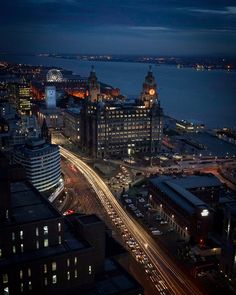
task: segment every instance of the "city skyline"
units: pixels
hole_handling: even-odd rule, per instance
[[[144,54],[209,55],[234,55],[236,48],[236,7],[234,1],[230,0],[224,1],[179,1],[113,1],[108,0],[100,2],[95,0],[87,2],[72,0],[59,1],[55,0],[46,0],[36,1],[32,0],[22,1],[15,0],[10,3],[4,2],[1,8],[2,13],[1,22],[1,41],[0,51],[7,52],[29,53],[34,52],[54,52],[112,54]]]

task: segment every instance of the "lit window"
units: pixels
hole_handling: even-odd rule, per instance
[[[15,238],[15,234],[16,233],[12,232],[12,239],[14,242]]]
[[[31,274],[31,270],[32,269],[28,268],[28,275],[30,278]]]
[[[57,275],[53,275],[52,278],[52,283],[55,284],[57,283]]]
[[[77,265],[77,257],[74,257],[74,264]]]
[[[23,272],[24,271],[20,270],[20,279],[24,278],[23,277]]]
[[[70,265],[70,259],[67,259],[67,267],[71,266]]]
[[[44,247],[48,247],[48,239],[44,239]]]
[[[74,274],[75,278],[79,277],[78,276],[78,273],[76,269]]]
[[[20,234],[20,239],[23,239],[23,231],[21,229]]]
[[[70,280],[70,273],[71,272],[67,271],[67,280]]]
[[[4,290],[4,295],[8,295],[9,293],[9,287],[5,287]]]
[[[24,286],[22,282],[21,284],[21,292],[25,291],[24,290],[23,286],[24,288]]]
[[[92,266],[90,264],[88,268],[89,272],[89,275],[93,274],[92,273]]]
[[[22,244],[20,244],[21,251],[23,254],[24,250],[24,245]]]
[[[39,249],[39,241],[37,239],[36,244],[36,248]]]
[[[44,264],[44,273],[47,273],[47,264]]]
[[[28,284],[29,290],[32,290],[32,282],[30,280]]]
[[[58,223],[58,231],[61,231],[61,223]]]
[[[59,234],[58,239],[58,243],[61,244],[61,236]]]
[[[39,236],[39,231],[38,227],[36,227],[35,232],[36,232],[36,236]]]
[[[57,266],[56,263],[57,262],[52,262],[52,271],[56,271]]]
[[[0,257],[2,257],[2,249],[0,247]]]
[[[3,282],[4,284],[8,283],[8,274],[3,274],[2,277],[3,278]]]
[[[48,234],[48,226],[45,226],[43,227],[44,235],[46,235]]]
[[[14,254],[15,252],[16,254],[16,247],[14,245],[12,249]]]
[[[48,283],[47,278],[44,278],[44,284],[46,287]]]

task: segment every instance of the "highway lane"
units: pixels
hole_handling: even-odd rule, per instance
[[[116,199],[107,186],[99,176],[86,164],[82,161],[74,154],[64,148],[61,147],[61,155],[76,166],[86,178],[93,188],[104,207],[109,203],[122,221],[126,228],[154,266],[157,271],[157,276],[161,278],[165,283],[170,294],[183,295],[187,295],[191,294],[196,295],[201,295],[203,294],[183,272],[177,265],[174,265],[170,258],[162,250],[153,239],[139,224],[135,219],[128,215]]]

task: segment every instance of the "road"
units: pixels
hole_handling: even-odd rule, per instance
[[[122,221],[126,228],[154,266],[157,272],[157,277],[161,277],[167,287],[169,294],[182,295],[201,295],[203,294],[198,288],[183,272],[177,265],[174,265],[168,255],[159,247],[151,236],[141,227],[137,221],[128,215],[116,199],[107,186],[99,176],[86,164],[74,154],[66,149],[62,147],[60,149],[61,155],[78,168],[93,188],[104,207],[110,205]]]

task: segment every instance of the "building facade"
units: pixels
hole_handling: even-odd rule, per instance
[[[196,243],[203,244],[206,242],[209,234],[212,230],[213,218],[212,210],[208,204],[197,196],[190,192],[188,188],[192,186],[193,182],[199,182],[194,176],[190,179],[180,178],[176,178],[169,176],[160,176],[149,179],[149,195],[150,203],[154,209],[158,210],[162,218],[166,219],[170,223],[172,227],[176,229],[185,240],[193,239]]]
[[[0,209],[0,295],[34,294],[35,295],[48,294],[52,295],[79,294],[89,295],[94,294],[100,295],[104,294],[102,288],[108,286],[114,295],[143,295],[143,290],[137,282],[120,267],[113,266],[111,271],[105,269],[105,260],[111,264],[112,260],[108,260],[105,256],[105,225],[96,215],[82,216],[77,214],[64,217],[25,179],[22,168],[15,166],[10,168],[5,158],[0,153],[0,186],[1,190],[0,199],[1,204]],[[116,284],[119,280],[126,283],[121,288]]]
[[[162,138],[162,110],[160,106],[155,79],[151,70],[149,68],[140,98],[134,101],[103,100],[99,94],[99,85],[94,70],[91,72],[89,86],[89,96],[84,101],[81,110],[81,146],[85,151],[98,158],[102,158],[112,156],[116,156],[120,157],[132,154],[143,154],[153,155],[157,154],[160,149]]]
[[[31,95],[31,89],[30,84],[25,81],[21,82],[23,83],[9,83],[8,88],[8,92],[10,100],[10,101],[14,106],[17,111],[20,115],[31,115],[31,101],[30,103]]]
[[[79,144],[80,140],[80,108],[71,108],[64,111],[64,124],[63,133],[64,133],[66,137],[70,138],[75,144]]]
[[[14,153],[14,160],[17,164],[21,164],[24,168],[26,173],[27,178],[32,184],[36,188],[41,192],[50,190],[54,188],[60,184],[61,178],[60,154],[59,147],[46,142],[42,139],[30,139],[25,145],[17,147]]]

